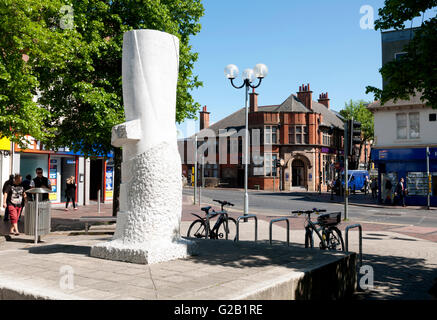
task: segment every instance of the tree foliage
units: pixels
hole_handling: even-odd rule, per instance
[[[363,100],[355,101],[350,100],[350,102],[345,104],[345,108],[340,111],[341,116],[348,120],[353,119],[361,123],[361,137],[362,137],[359,149],[358,159],[360,159],[362,152],[363,147],[366,142],[371,142],[374,138],[374,118],[372,112],[367,109],[368,102]],[[358,163],[355,164],[358,166]]]
[[[0,44],[2,60],[0,66],[0,131],[3,135],[10,136],[29,134],[52,148],[67,146],[76,151],[80,151],[87,155],[106,154],[111,151],[111,131],[113,126],[124,121],[121,70],[122,47],[123,33],[133,29],[153,29],[171,33],[180,39],[180,64],[177,91],[177,122],[193,117],[200,106],[192,97],[190,92],[202,84],[192,72],[197,55],[189,44],[190,37],[200,32],[199,20],[204,10],[200,0],[50,0],[0,0],[1,27]],[[71,19],[71,27],[65,27],[66,17]],[[22,53],[29,57],[27,62],[23,60]],[[38,100],[34,99],[38,92]]]
[[[377,99],[384,103],[391,99],[395,100],[400,99],[408,100],[410,95],[414,95],[418,92],[422,92],[422,100],[428,102],[433,108],[437,108],[437,61],[436,57],[437,45],[437,19],[435,15],[434,17],[422,23],[421,27],[415,30],[414,36],[404,50],[407,53],[398,60],[391,61],[387,63],[379,70],[382,76],[387,82],[383,89],[370,86],[366,86],[366,93],[373,92],[376,100]],[[386,0],[383,8],[379,9],[379,19],[375,21],[375,29],[385,30],[393,28],[399,30],[405,28],[405,22],[422,16],[426,10],[431,9],[437,6],[437,0]]]
[[[65,51],[62,41],[63,35],[59,33],[50,31],[50,27],[47,23],[49,17],[56,13],[60,6],[60,2],[54,1],[48,2],[37,0],[33,1],[25,0],[0,0],[0,130],[0,135],[7,136],[13,141],[22,145],[24,144],[23,135],[28,134],[44,141],[54,137],[54,131],[40,124],[49,122],[51,118],[50,111],[37,103],[36,98],[40,84],[39,76],[35,71],[35,65],[50,65],[54,68],[63,64],[62,57]]]

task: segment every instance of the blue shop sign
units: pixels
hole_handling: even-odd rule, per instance
[[[371,152],[371,157],[373,161],[393,161],[400,160],[404,161],[415,160],[421,160],[426,159],[426,148],[404,148],[400,149],[373,149]],[[430,148],[430,159],[437,159],[437,148]]]

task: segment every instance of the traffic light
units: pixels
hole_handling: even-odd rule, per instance
[[[348,155],[353,155],[354,145],[362,143],[361,142],[361,123],[357,121],[353,120],[348,120],[347,129],[349,147],[348,150]]]

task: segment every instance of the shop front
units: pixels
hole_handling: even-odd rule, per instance
[[[428,190],[430,191],[430,202],[431,206],[437,206],[437,148],[429,148],[430,153],[428,158],[429,166],[429,176],[427,169],[427,161],[426,148],[400,148],[398,149],[373,149],[371,153],[371,158],[378,169],[378,174],[379,200],[381,203],[392,204],[396,200],[394,195],[396,186],[400,179],[404,178],[408,192],[406,199],[406,205],[416,205],[427,206]]]
[[[49,194],[49,200],[55,204],[66,202],[65,192],[66,188],[66,180],[71,177],[73,177],[78,185],[78,169],[79,155],[64,154],[65,149],[55,152],[50,150],[46,150],[35,140],[29,139],[30,141],[26,149],[22,149],[15,145],[15,150],[16,156],[14,160],[15,164],[24,180],[27,175],[30,175],[32,179],[36,177],[36,169],[40,167],[43,171],[43,176],[47,177],[50,181],[52,193]],[[76,203],[79,200],[78,195],[79,188],[76,188]]]

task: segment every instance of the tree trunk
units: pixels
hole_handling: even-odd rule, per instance
[[[114,184],[113,205],[113,216],[117,216],[117,212],[119,211],[120,200],[119,199],[120,195],[121,173],[122,153],[122,149],[120,148],[114,148]]]

